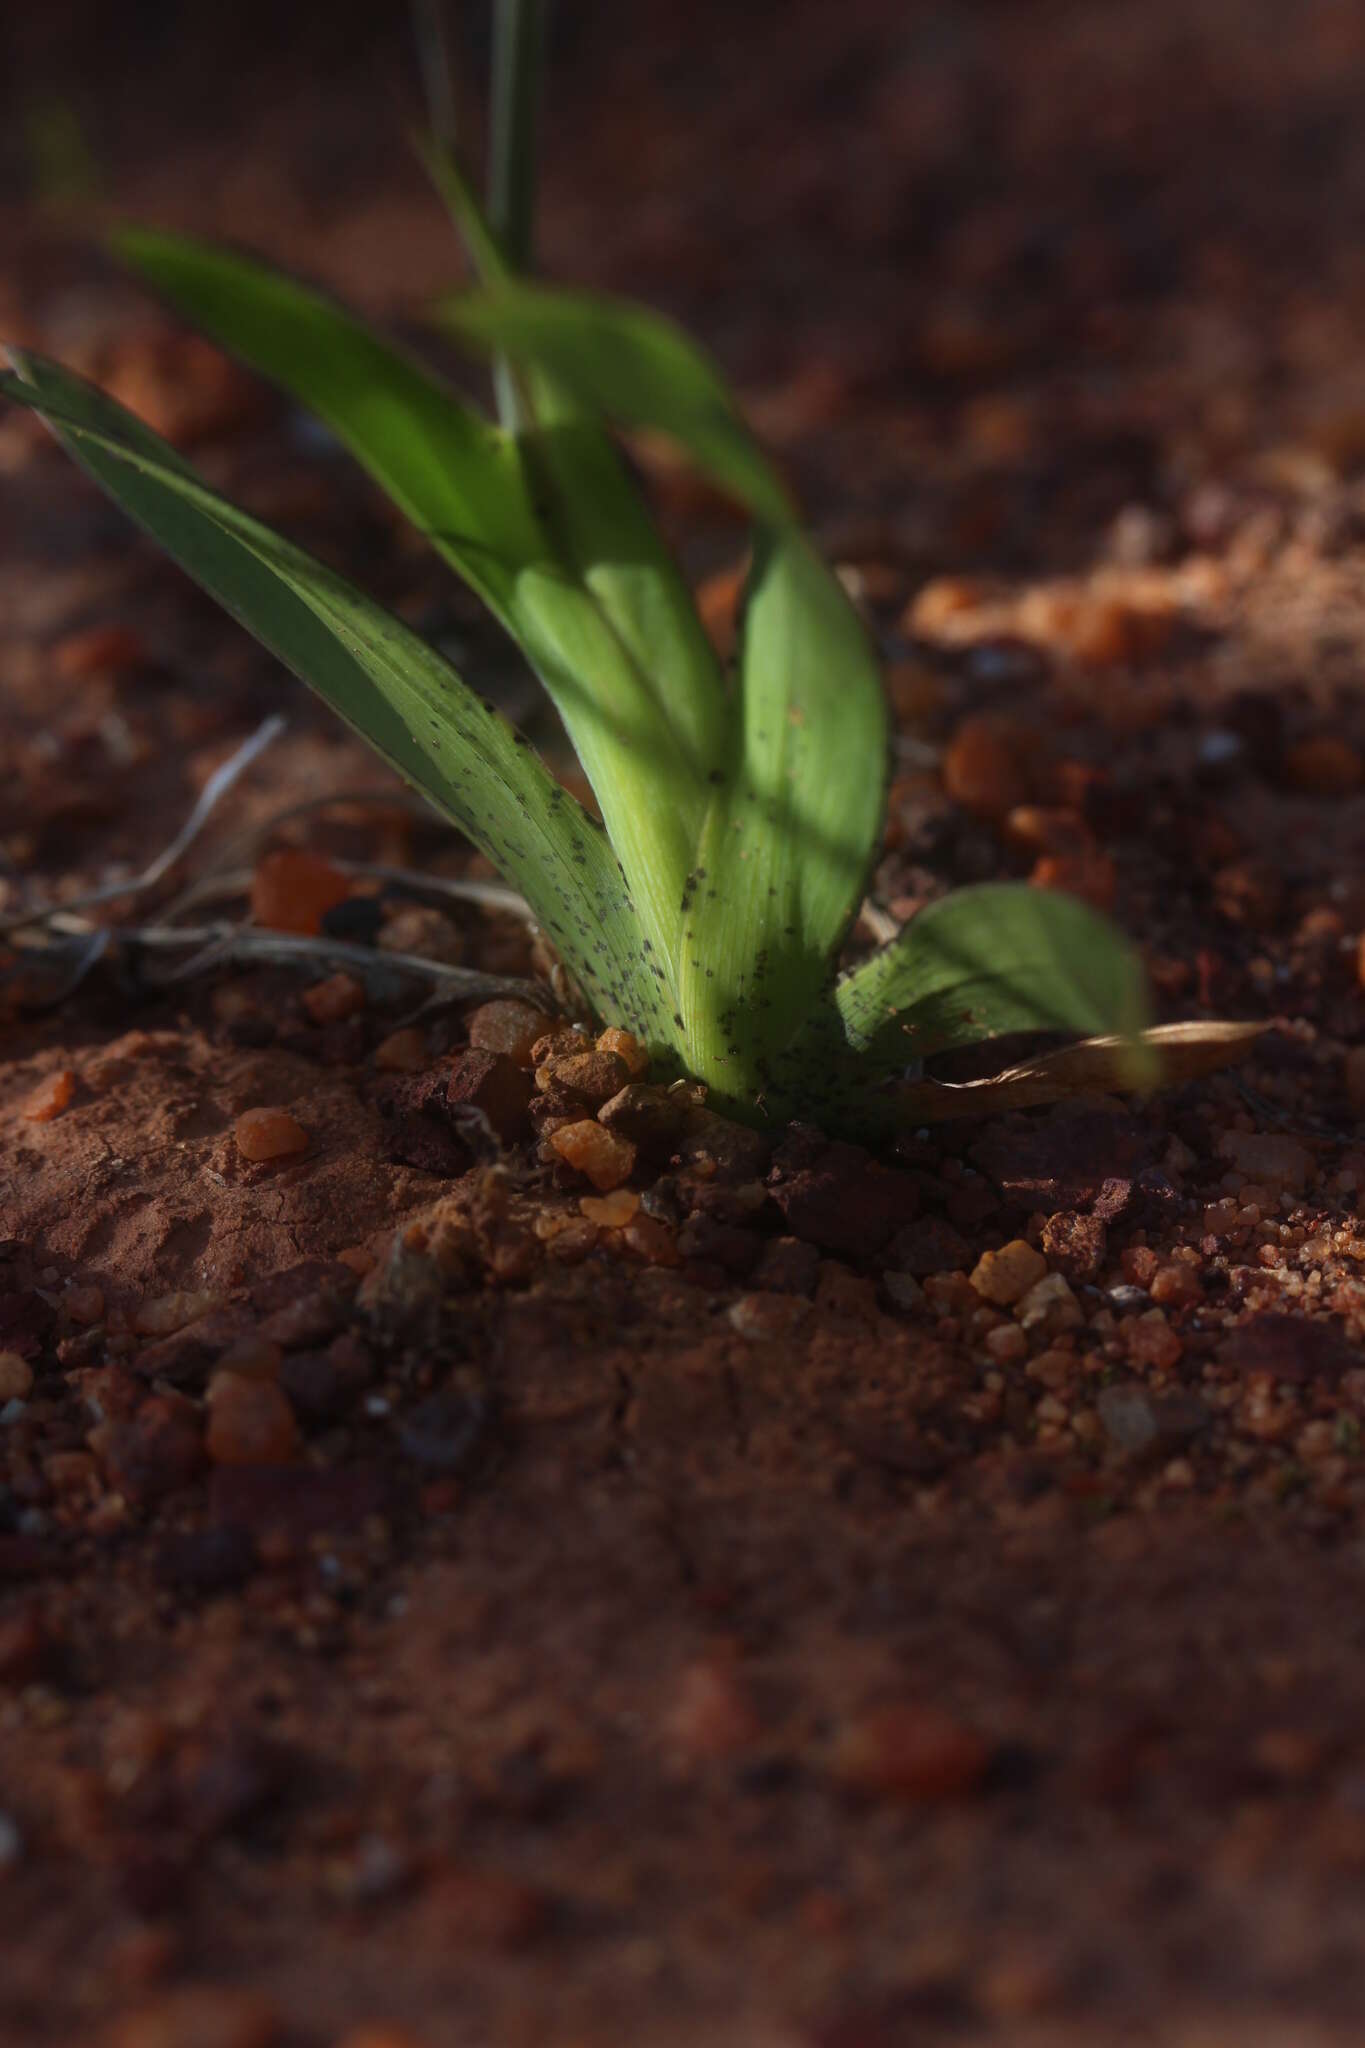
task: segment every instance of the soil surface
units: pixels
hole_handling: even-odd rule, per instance
[[[807,1128],[746,1134],[676,1100],[598,1191],[551,1142],[603,1102],[533,1081],[532,1020],[424,1003],[415,982],[219,960],[167,981],[167,958],[119,943],[64,995],[30,947],[0,958],[0,2042],[207,2048],[887,2048],[932,2041],[1320,2048],[1359,2041],[1365,2004],[1365,1348],[1365,703],[1364,16],[1250,0],[971,8],[848,1],[837,9],[605,8],[564,34],[549,127],[543,253],[552,272],[645,295],[687,320],[723,359],[884,646],[899,737],[877,906],[899,922],[948,886],[1005,874],[1070,888],[1109,908],[1145,949],[1163,1018],[1257,1018],[1268,1028],[1242,1068],[1139,1104],[1104,1098],[932,1127],[880,1161]],[[311,856],[334,900],[313,931],[519,977],[539,964],[513,918],[335,863],[477,878],[482,865],[126,526],[24,419],[0,419],[0,917],[131,876],[170,842],[209,776],[274,709],[289,718],[167,882],[91,913],[126,930],[218,866],[267,914],[283,856]],[[251,241],[407,327],[460,261],[400,142],[413,94],[403,42],[337,33],[319,82],[301,36],[268,69],[226,21],[193,45],[137,37],[69,95],[109,208]],[[79,153],[57,148],[51,24],[10,28],[43,122],[7,123],[0,326],[109,382],[230,489],[420,624],[556,755],[525,678],[459,591],[318,435],[145,303],[91,251]],[[730,628],[742,531],[649,447],[636,451],[717,635]]]

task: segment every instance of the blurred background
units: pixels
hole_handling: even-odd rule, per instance
[[[1280,439],[1305,437],[1340,469],[1365,451],[1364,329],[1365,9],[1326,0],[1148,0],[1140,7],[1090,0],[1014,6],[986,0],[813,0],[739,7],[710,0],[558,6],[545,131],[541,258],[552,273],[630,290],[683,316],[718,350],[775,442],[796,441],[831,493],[896,522],[902,544],[946,562],[1033,567],[1043,519],[1050,558],[1085,559],[1103,525],[1134,500],[1178,500],[1192,482]],[[412,307],[458,272],[458,256],[403,140],[423,104],[409,7],[67,3],[5,12],[0,28],[0,233],[11,260],[0,313],[43,329],[60,279],[62,242],[110,211],[226,234],[303,266],[375,305]],[[462,141],[481,160],[488,8],[448,0]]]

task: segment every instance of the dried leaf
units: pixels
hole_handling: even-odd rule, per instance
[[[991,1078],[964,1083],[946,1083],[928,1079],[902,1084],[892,1096],[899,1116],[913,1124],[979,1116],[1043,1105],[1079,1094],[1123,1090],[1131,1086],[1132,1041],[1119,1035],[1093,1037],[1015,1066]],[[1160,1067],[1154,1086],[1174,1087],[1239,1061],[1269,1027],[1263,1023],[1194,1021],[1151,1028],[1138,1035],[1138,1043],[1155,1055]]]

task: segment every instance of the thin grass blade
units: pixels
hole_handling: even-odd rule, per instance
[[[444,811],[524,894],[596,1009],[622,1018],[655,1046],[671,1044],[667,1007],[641,972],[640,930],[605,837],[507,723],[482,703],[427,644],[344,580],[207,488],[184,460],[123,408],[52,363],[15,351],[16,374],[0,377],[0,394],[39,413],[92,478],[200,584]]]

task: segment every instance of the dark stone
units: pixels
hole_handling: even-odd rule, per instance
[[[598,1119],[606,1128],[638,1145],[646,1153],[667,1151],[677,1141],[690,1107],[662,1087],[639,1082],[630,1082],[604,1103],[598,1113]]]
[[[686,1164],[708,1161],[714,1164],[719,1178],[739,1182],[760,1178],[766,1173],[772,1153],[772,1139],[764,1133],[733,1122],[703,1106],[693,1105],[687,1109],[684,1131],[678,1146],[679,1155]]]
[[[678,1232],[677,1242],[678,1252],[685,1258],[712,1261],[733,1276],[740,1277],[750,1272],[759,1254],[761,1240],[753,1230],[721,1221],[707,1214],[698,1214],[691,1217]]]
[[[921,1278],[935,1273],[967,1270],[974,1262],[974,1254],[966,1239],[949,1223],[938,1217],[926,1216],[915,1221],[898,1231],[887,1248],[884,1262],[889,1268]]]
[[[803,1164],[792,1172],[786,1163],[790,1156],[785,1146],[775,1159],[770,1191],[792,1235],[832,1252],[853,1255],[875,1252],[916,1216],[920,1192],[912,1177],[874,1162],[862,1148],[841,1142],[828,1144],[812,1164]],[[808,1157],[808,1147],[802,1144],[800,1157]]]
[[[332,906],[321,915],[320,928],[323,935],[355,944],[372,945],[376,943],[386,917],[388,907],[383,897],[351,896]]]
[[[446,1103],[452,1112],[472,1108],[485,1116],[498,1139],[504,1146],[513,1144],[527,1135],[527,1113],[534,1085],[531,1075],[505,1054],[474,1048],[453,1055],[445,1071]]]
[[[1099,1215],[1083,1215],[1071,1210],[1061,1210],[1048,1217],[1043,1225],[1040,1237],[1040,1247],[1050,1266],[1074,1285],[1092,1282],[1103,1268],[1107,1252],[1107,1227]]]
[[[465,1171],[478,1153],[480,1124],[491,1133],[495,1144],[511,1144],[527,1135],[534,1083],[529,1075],[505,1055],[472,1048],[452,1056],[448,1062],[423,1074],[387,1082],[376,1098],[386,1125],[386,1153],[390,1159],[451,1178]],[[575,1102],[576,1113],[583,1114],[583,1105]]]
[[[319,1425],[336,1418],[348,1405],[353,1390],[344,1386],[340,1376],[325,1351],[311,1350],[291,1353],[283,1360],[277,1382],[301,1424]]]

